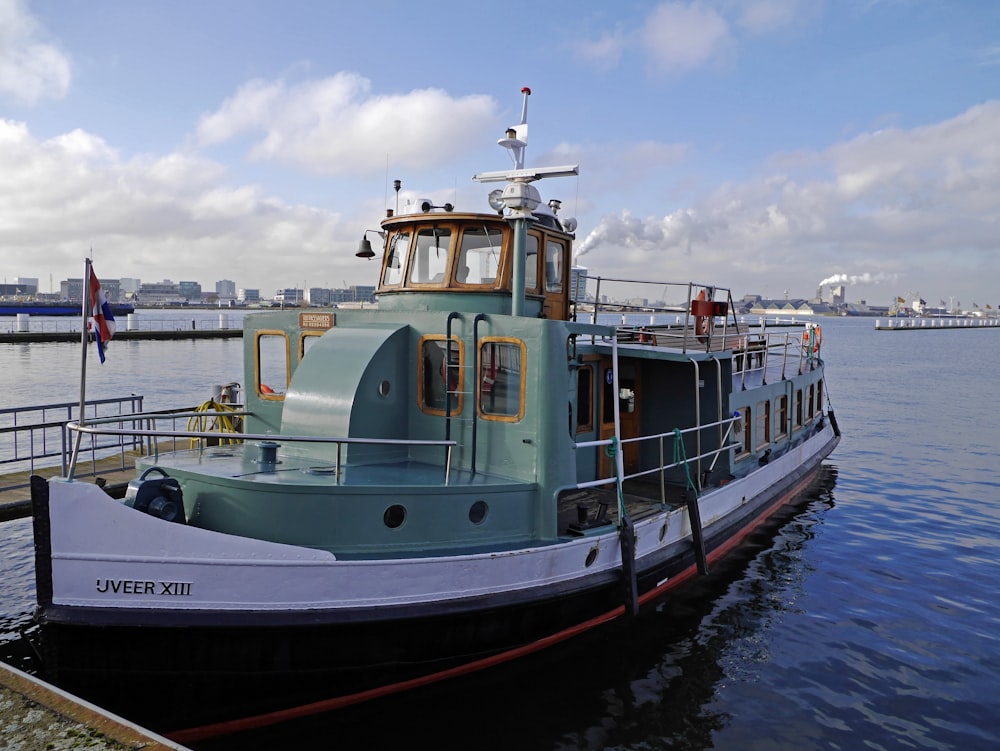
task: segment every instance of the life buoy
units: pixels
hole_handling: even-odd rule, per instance
[[[699,339],[703,341],[710,334],[712,326],[713,320],[711,316],[703,315],[695,315],[695,332]],[[706,293],[703,288],[696,297],[696,301],[702,303],[706,302]],[[695,306],[697,310],[701,306]]]
[[[822,337],[820,325],[812,325],[807,329],[805,337],[803,341],[803,347],[807,352],[813,355],[817,355],[819,351]]]
[[[272,395],[275,393],[272,388],[265,384],[260,384],[260,394]]]

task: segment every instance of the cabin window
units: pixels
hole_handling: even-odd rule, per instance
[[[312,346],[317,342],[324,332],[305,332],[300,336],[299,345],[299,361],[301,361]]]
[[[262,399],[283,400],[289,381],[289,338],[281,331],[259,331],[256,335],[255,345],[256,353],[256,392]]]
[[[757,427],[756,425],[757,448],[765,447],[769,444],[771,439],[770,410],[770,401],[762,401],[757,404],[756,410],[757,412]]]
[[[576,425],[576,432],[590,432],[594,429],[593,418],[593,368],[589,366],[583,366],[577,369]]]
[[[463,232],[455,275],[456,281],[463,285],[485,285],[494,286],[499,275],[500,257],[503,236],[501,229],[484,227],[468,228]]]
[[[479,414],[485,419],[515,422],[524,416],[525,396],[525,376],[524,372],[525,346],[520,340],[504,338],[484,338],[480,343],[478,372],[479,392]]]
[[[818,414],[822,412],[822,403],[823,381],[819,380],[816,386],[816,395],[815,410]]]
[[[416,246],[413,252],[410,264],[410,282],[414,284],[441,284],[445,279],[449,266],[451,230],[447,228],[430,227],[419,230],[416,239]]]
[[[801,389],[795,391],[795,428],[801,428],[803,424],[803,408],[802,399],[803,395]]]
[[[814,398],[815,388],[815,384],[810,384],[808,388],[807,407],[807,422],[812,420],[815,413],[814,407],[815,403]]]
[[[527,236],[526,251],[525,274],[525,290],[528,292],[538,292],[538,258],[539,236],[529,233]]]
[[[565,261],[565,245],[561,242],[553,240],[548,240],[546,244],[545,273],[545,288],[547,292],[561,292],[563,288],[563,269]]]
[[[407,256],[410,238],[409,234],[396,232],[391,235],[389,242],[382,282],[382,286],[397,286],[403,281],[403,271]]]
[[[779,438],[787,435],[788,427],[788,397],[786,393],[777,398],[777,420],[776,433]]]
[[[752,433],[751,412],[749,407],[742,407],[735,411],[738,418],[734,425],[733,436],[736,443],[735,452],[737,459],[745,457],[749,454],[752,438]]]
[[[433,414],[445,415],[449,410],[450,400],[450,414],[454,415],[460,413],[463,408],[462,394],[464,382],[463,370],[464,354],[462,340],[452,336],[449,362],[448,341],[445,336],[433,335],[420,338],[419,391],[420,406],[423,411]]]

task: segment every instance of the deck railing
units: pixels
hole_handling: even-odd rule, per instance
[[[69,432],[93,436],[105,435],[128,437],[132,440],[147,441],[149,454],[156,461],[163,439],[167,439],[174,449],[178,448],[177,442],[187,440],[195,443],[194,448],[203,451],[214,442],[224,440],[231,443],[257,441],[270,447],[276,443],[333,444],[336,448],[332,477],[339,483],[343,468],[343,448],[350,445],[383,446],[394,446],[408,448],[445,447],[444,484],[448,485],[450,481],[453,450],[458,441],[445,440],[387,439],[275,434],[240,433],[231,433],[209,430],[199,430],[157,429],[157,422],[169,418],[174,424],[180,419],[203,421],[215,418],[221,420],[247,416],[252,413],[236,410],[228,411],[195,411],[168,413],[153,413],[126,415],[119,419],[97,420],[81,425],[70,421],[67,425]],[[124,422],[145,423],[147,427],[110,427]],[[73,466],[66,476],[73,477]]]

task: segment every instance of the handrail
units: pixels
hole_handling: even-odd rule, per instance
[[[194,438],[217,439],[221,436],[218,431],[164,430],[136,428],[123,429],[102,427],[110,423],[149,420],[153,425],[158,417],[181,418],[195,416],[211,418],[217,416],[244,416],[252,413],[240,411],[226,412],[205,411],[185,413],[143,413],[89,421],[82,426],[77,422],[67,422],[68,431],[94,435],[116,435],[139,436],[146,438]],[[430,446],[442,446],[446,448],[445,472],[445,485],[450,479],[452,454],[457,442],[453,440],[372,438],[294,435],[267,433],[238,433],[231,440],[248,441],[280,441],[292,443],[316,443],[337,444],[335,471],[338,477],[341,472],[341,450],[344,445],[380,445],[421,447]],[[153,461],[158,459],[158,446],[154,441]],[[204,444],[199,450],[204,451]]]
[[[660,472],[711,457],[715,457],[730,449],[737,447],[738,443],[728,443],[721,445],[717,448],[692,456],[687,457],[686,461],[664,464],[663,453],[663,439],[667,437],[675,438],[676,434],[673,430],[667,432],[622,439],[618,441],[619,445],[654,440],[660,441],[660,466],[627,475],[623,475],[622,480],[633,479]],[[741,418],[735,416],[714,422],[688,428],[678,431],[681,435],[718,427],[725,425],[731,427]],[[579,442],[574,443],[576,449],[613,445],[617,440],[613,438]],[[590,481],[575,484],[577,489],[585,489],[610,484],[617,481],[617,476]],[[661,484],[661,500],[665,503],[665,490]]]

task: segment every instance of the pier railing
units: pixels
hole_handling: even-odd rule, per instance
[[[27,475],[21,480],[21,474],[34,472],[39,467],[52,466],[58,458],[64,474],[67,468],[69,438],[66,429],[66,423],[79,418],[79,402],[62,402],[0,409],[0,470],[17,479],[2,486],[1,491],[29,486]],[[131,395],[124,397],[89,400],[85,402],[84,421],[100,419],[120,420],[123,415],[142,411],[143,399],[142,395]],[[94,457],[101,453],[119,451],[123,456],[126,451],[138,449],[142,444],[138,440],[117,436],[94,437],[85,448]]]

